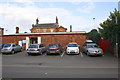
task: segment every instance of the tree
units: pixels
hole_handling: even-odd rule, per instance
[[[89,33],[88,35],[90,39],[91,39],[97,44],[99,43],[97,42],[101,39],[100,35],[96,29],[92,29]]]
[[[106,20],[102,23],[100,23],[101,28],[99,28],[99,31],[101,35],[103,38],[103,39],[108,40],[111,42],[112,46],[115,46],[116,40],[117,38],[117,41],[120,41],[120,12],[118,11],[117,10],[116,8],[113,12],[113,14],[111,11],[109,17],[106,19],[108,20]],[[116,23],[117,23],[117,24],[116,25]]]

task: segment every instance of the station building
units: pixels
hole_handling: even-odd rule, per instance
[[[87,38],[88,37],[83,35],[87,33],[83,31],[73,32],[72,31],[72,26],[70,26],[70,30],[68,33],[67,28],[63,27],[64,26],[59,26],[58,22],[58,18],[56,16],[56,22],[54,23],[49,23],[39,24],[39,21],[37,17],[36,22],[36,24],[32,24],[32,28],[30,29],[31,33],[19,33],[19,27],[16,27],[16,34],[14,34],[4,35],[4,28],[0,28],[0,44],[15,43],[19,44],[25,48],[26,50],[30,44],[35,44],[35,43],[39,44],[41,43],[45,45],[46,46],[52,43],[58,43],[62,45],[64,47],[66,47],[67,44],[71,42],[77,42],[80,46],[81,48],[85,42],[85,41]]]

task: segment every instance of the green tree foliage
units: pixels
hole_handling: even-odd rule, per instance
[[[106,20],[102,23],[100,23],[101,28],[99,28],[99,31],[101,35],[103,38],[103,39],[107,40],[111,40],[110,41],[112,44],[114,46],[116,42],[116,33],[117,35],[118,40],[117,38],[117,40],[120,41],[120,12],[118,11],[117,10],[116,8],[113,12],[113,14],[111,11],[109,17],[106,19],[108,20]],[[117,25],[116,23],[117,21]],[[116,20],[116,18],[117,18],[117,19]]]
[[[98,42],[101,38],[100,35],[96,29],[92,29],[89,33],[88,35],[90,38],[91,39],[96,43],[98,44]]]

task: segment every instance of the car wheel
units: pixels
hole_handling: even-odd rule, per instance
[[[41,50],[40,55],[44,54],[43,53],[43,50]]]
[[[42,55],[44,53],[40,52],[39,55]]]
[[[31,55],[29,52],[28,55]]]
[[[77,55],[79,55],[81,53],[79,52]]]
[[[90,53],[87,51],[86,55],[87,54],[88,57]]]
[[[22,48],[21,47],[20,52],[22,52]]]
[[[15,51],[13,50],[10,52],[13,54],[15,54]]]

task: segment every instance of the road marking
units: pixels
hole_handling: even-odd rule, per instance
[[[64,56],[65,52],[65,50],[61,56],[62,58]]]
[[[80,53],[81,57],[83,57],[83,53],[81,51]]]

